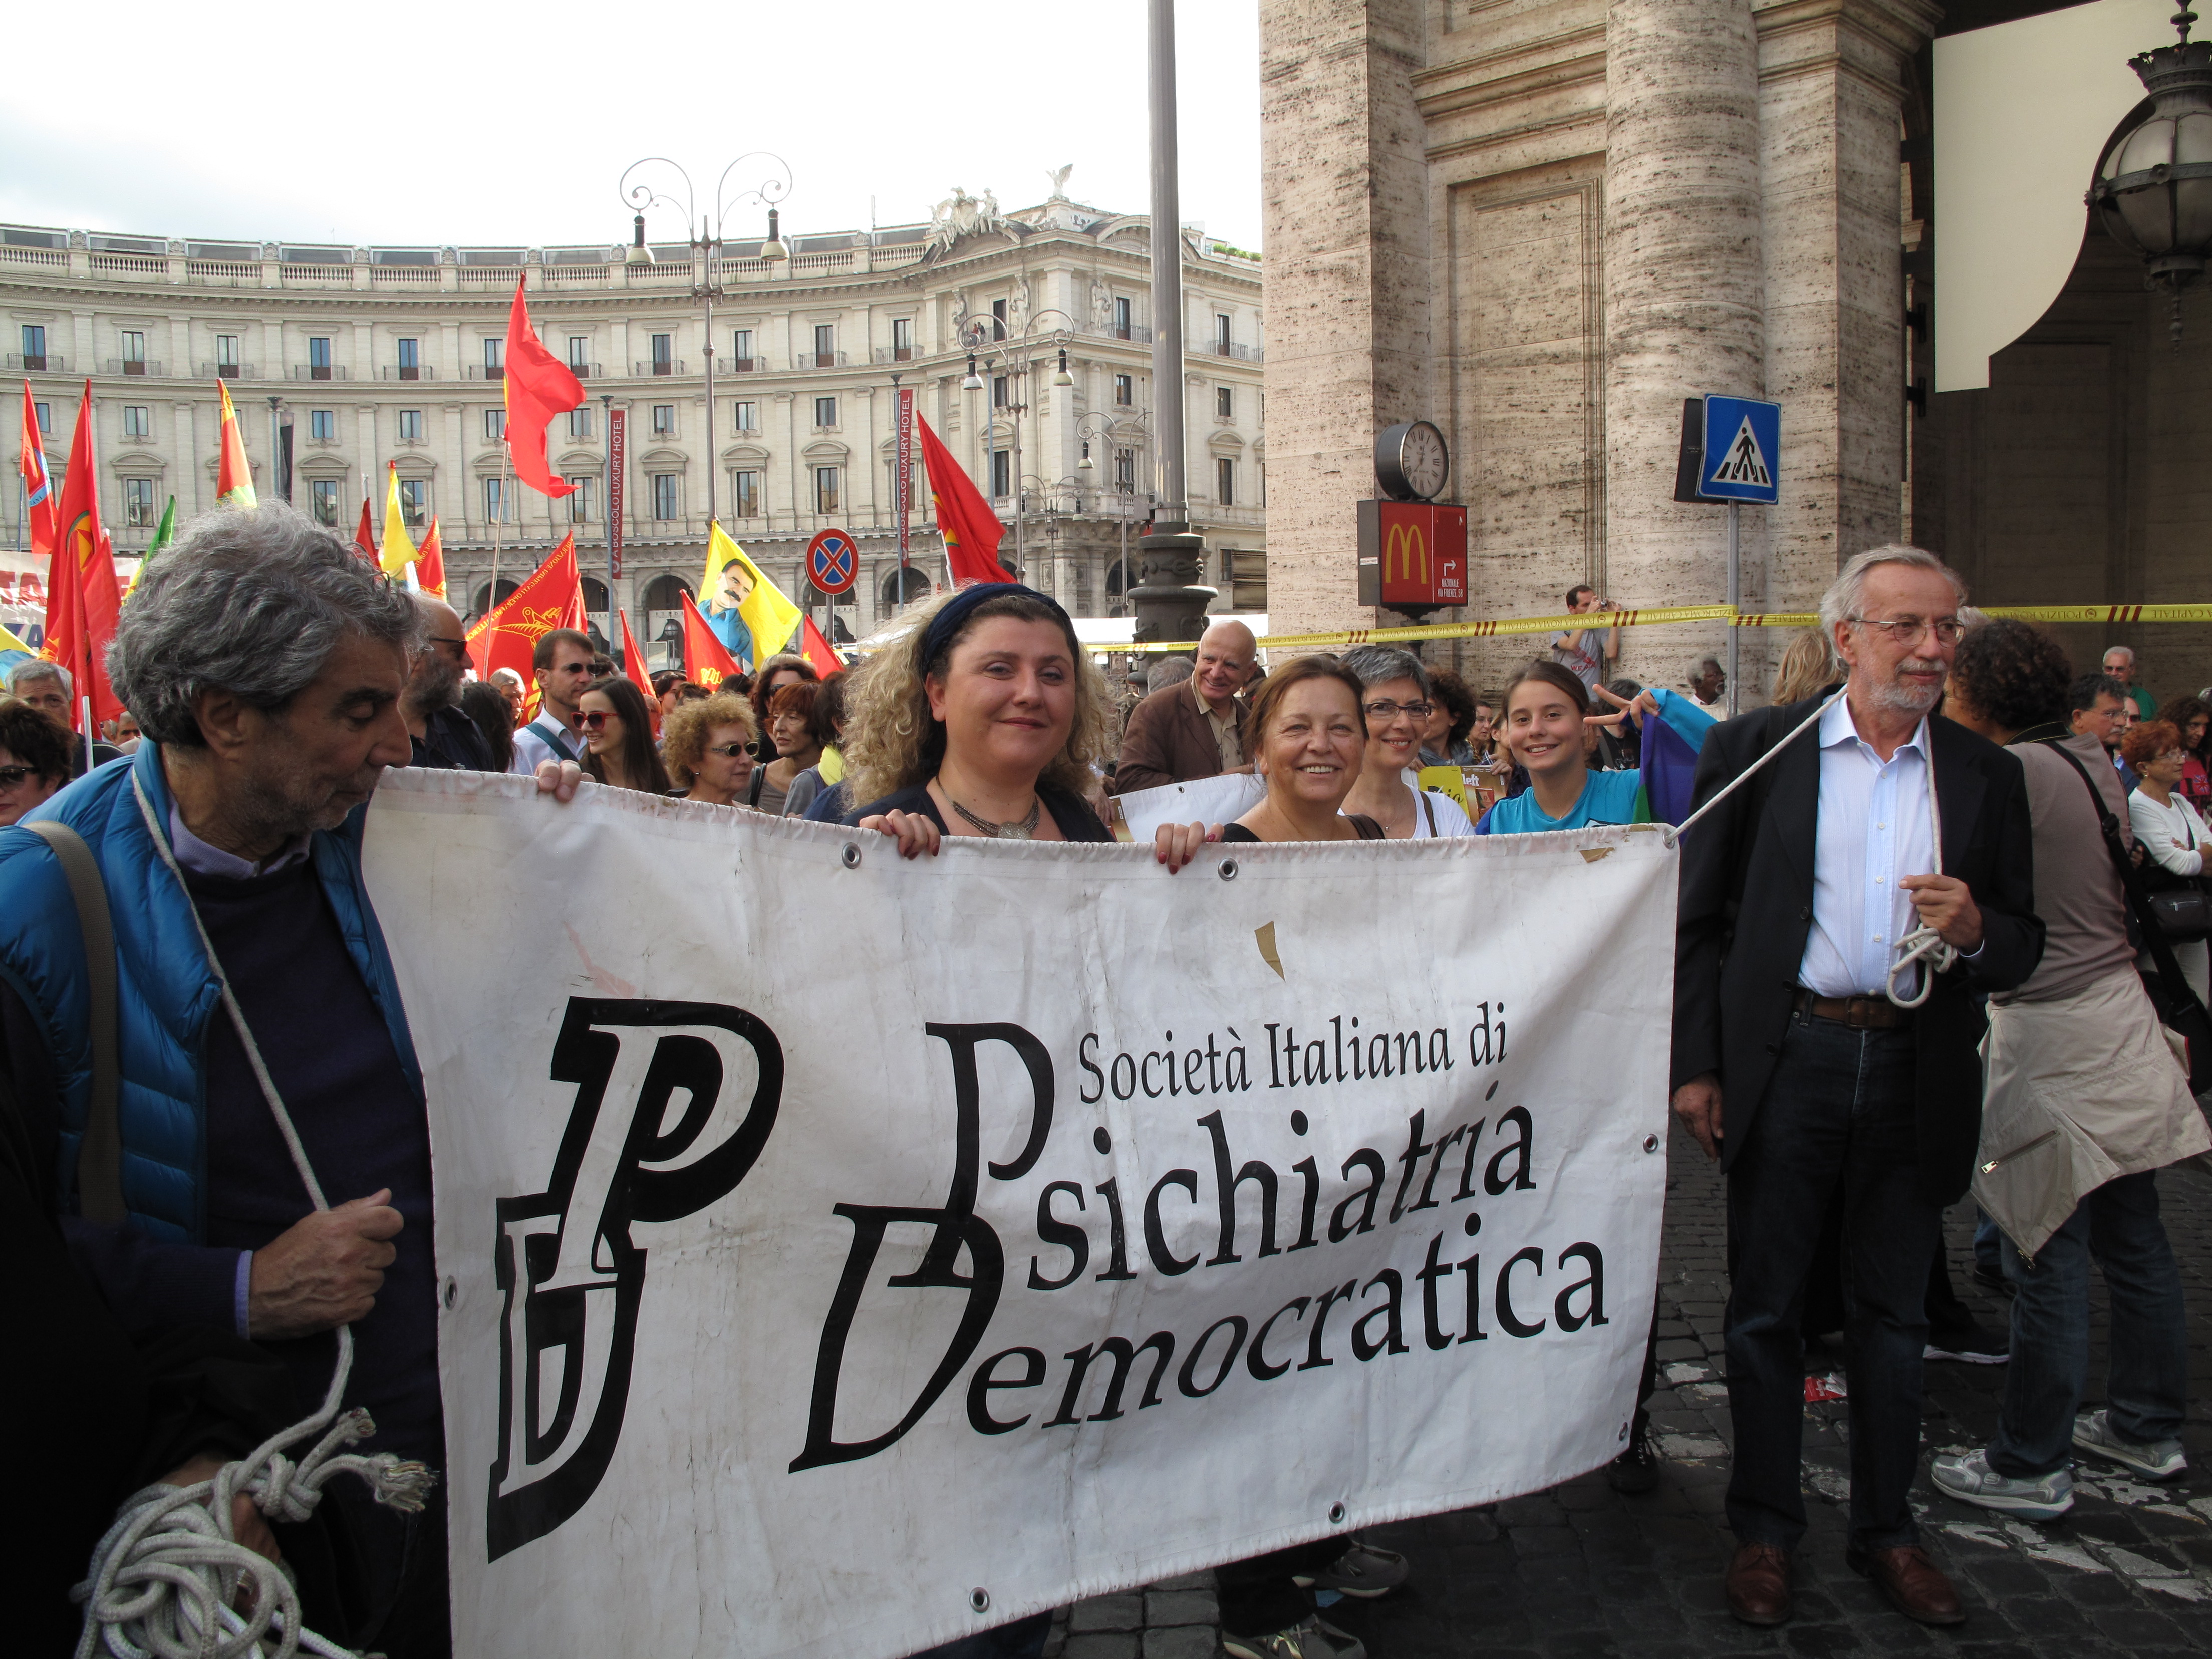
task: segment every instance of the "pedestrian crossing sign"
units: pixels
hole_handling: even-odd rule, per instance
[[[1780,405],[1777,403],[1710,395],[1705,398],[1703,461],[1697,489],[1703,499],[1770,504],[1778,501]]]

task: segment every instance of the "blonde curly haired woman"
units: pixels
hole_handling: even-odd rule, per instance
[[[864,804],[846,817],[846,823],[895,836],[902,857],[934,853],[944,836],[1097,842],[1113,837],[1085,801],[1104,751],[1110,694],[1063,609],[1050,598],[1018,583],[972,585],[919,611],[907,636],[871,659],[851,688],[844,747],[850,799]],[[1157,844],[1161,860],[1179,868],[1205,836],[1201,827],[1163,830]]]

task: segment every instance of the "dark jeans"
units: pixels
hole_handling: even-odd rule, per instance
[[[1334,1536],[1224,1565],[1216,1570],[1218,1603],[1223,1630],[1238,1636],[1262,1636],[1285,1630],[1304,1621],[1316,1611],[1313,1592],[1295,1584],[1294,1574],[1318,1572],[1346,1552],[1348,1536]]]
[[[2116,1178],[2085,1196],[2068,1221],[2044,1245],[2031,1267],[2008,1237],[2002,1243],[2005,1273],[2017,1289],[2012,1312],[2011,1359],[1999,1430],[1986,1455],[1992,1469],[2012,1479],[2035,1479],[2068,1464],[2073,1422],[2085,1390],[2089,1342],[2088,1263],[2093,1255],[2107,1285],[2111,1313],[2107,1396],[2112,1427],[2131,1440],[2151,1441],[2179,1436],[2186,1410],[2187,1334],[2180,1274],[2160,1218],[2154,1171]]]
[[[1840,1188],[1851,1480],[1851,1544],[1875,1550],[1917,1541],[1907,1496],[1918,1460],[1929,1268],[1937,1241],[1941,1212],[1918,1194],[1914,1101],[1914,1037],[1909,1030],[1860,1031],[1800,1013],[1789,1024],[1773,1076],[1728,1179],[1731,1291],[1725,1316],[1729,1395],[1735,1442],[1726,1512],[1740,1541],[1795,1549],[1807,1528],[1800,1481],[1803,1394],[1802,1304],[1829,1199]]]

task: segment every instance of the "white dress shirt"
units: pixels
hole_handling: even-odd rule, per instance
[[[1884,993],[1898,942],[1919,925],[1901,877],[1935,873],[1935,842],[1929,802],[1929,726],[1925,719],[1887,763],[1858,734],[1846,700],[1840,697],[1826,711],[1819,725],[1820,769],[1812,925],[1798,976],[1799,983],[1820,996],[1840,997]],[[1918,981],[1915,976],[1899,984],[1900,994],[1910,994]]]

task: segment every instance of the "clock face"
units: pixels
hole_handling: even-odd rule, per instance
[[[1415,496],[1423,500],[1432,499],[1443,490],[1449,475],[1449,453],[1440,431],[1427,421],[1416,421],[1408,426],[1401,444],[1401,470],[1409,489]]]

